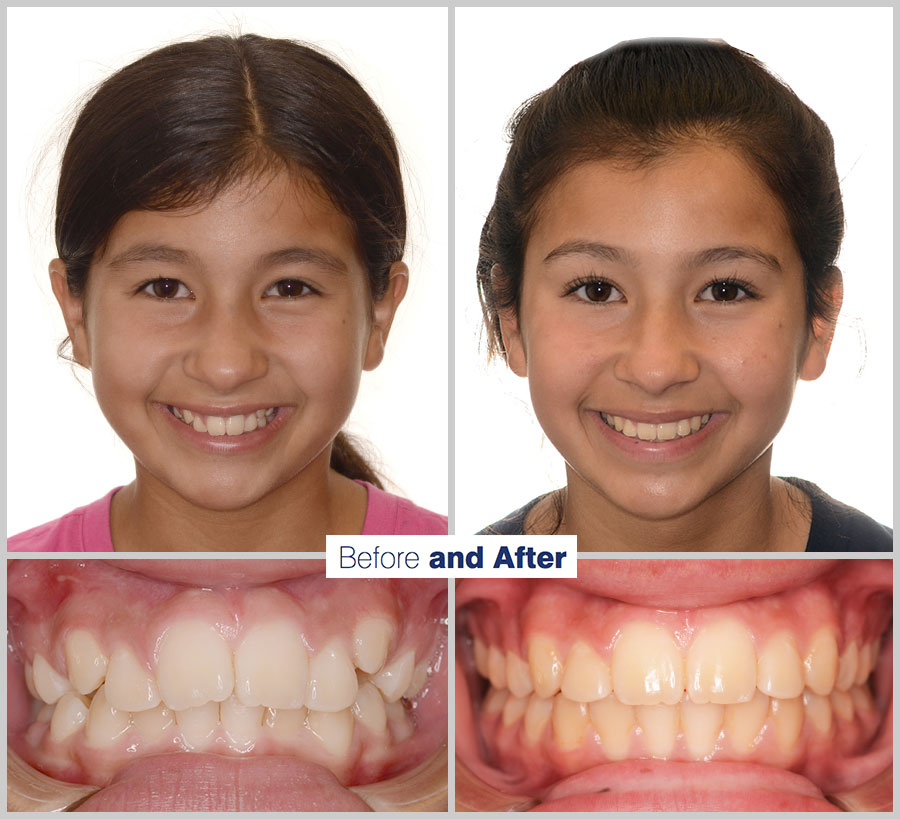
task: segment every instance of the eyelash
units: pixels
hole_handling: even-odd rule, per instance
[[[142,282],[136,289],[136,293],[143,293],[159,301],[173,301],[186,297],[178,295],[182,287],[189,295],[193,295],[189,288],[178,279],[166,277],[159,277]],[[264,297],[274,297],[283,299],[292,300],[311,295],[318,294],[317,290],[302,280],[294,278],[285,278],[275,282],[264,291]],[[150,289],[154,286],[162,283],[167,283],[178,286],[172,295],[160,295]],[[284,284],[297,285],[300,292],[288,295],[275,293],[270,296],[270,292]]]
[[[567,285],[565,294],[576,296],[580,301],[590,304],[603,304],[616,303],[624,300],[624,295],[619,287],[604,277],[588,276],[576,280]],[[704,301],[716,301],[723,304],[759,298],[757,291],[748,282],[732,276],[712,280],[702,287],[697,299]],[[609,298],[602,300],[595,300],[576,295],[578,291],[591,285],[597,285],[606,286],[619,293],[623,298],[611,300]],[[744,293],[743,297],[722,300],[714,299],[700,299],[701,294],[718,285],[735,287]]]

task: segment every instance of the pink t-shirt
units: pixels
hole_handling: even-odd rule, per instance
[[[39,526],[8,539],[7,550],[13,552],[114,552],[110,527],[110,504],[117,487],[100,500],[75,510],[56,520]],[[448,523],[446,517],[419,507],[408,500],[386,492],[366,482],[356,481],[368,489],[368,502],[362,535],[417,535],[448,534]]]

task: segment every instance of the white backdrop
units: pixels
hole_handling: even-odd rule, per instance
[[[456,533],[474,532],[537,495],[565,484],[564,464],[532,416],[526,382],[509,373],[501,361],[488,367],[478,347],[481,319],[474,282],[478,240],[506,153],[505,124],[522,101],[553,84],[568,67],[625,39],[648,37],[715,37],[753,54],[787,82],[828,124],[834,137],[847,221],[846,236],[839,262],[844,274],[845,302],[826,373],[817,382],[799,384],[791,414],[774,447],[773,473],[811,479],[828,493],[885,523],[892,524],[892,235],[892,9],[675,8],[598,9],[461,9],[456,10],[456,203],[455,207],[456,377]]]
[[[58,161],[77,101],[103,78],[147,52],[173,41],[217,33],[252,33],[303,40],[327,50],[351,71],[380,105],[396,133],[405,164],[410,226],[407,260],[411,271],[410,290],[395,320],[384,363],[373,373],[364,373],[362,389],[348,429],[371,443],[394,490],[435,511],[447,512],[448,381],[447,316],[448,188],[447,9],[372,9],[58,8],[8,10],[8,92],[7,101],[8,373],[8,534],[20,532],[103,496],[112,486],[133,480],[133,458],[106,423],[91,394],[88,374],[80,386],[67,363],[57,360],[54,350],[66,333],[48,283],[47,263],[56,255],[52,239],[52,213]]]

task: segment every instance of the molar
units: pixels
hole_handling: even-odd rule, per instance
[[[352,742],[354,724],[352,715],[349,709],[334,712],[309,711],[307,722],[310,731],[320,741],[326,752],[335,757],[343,757],[348,753]]]
[[[490,687],[482,703],[481,711],[487,716],[495,716],[501,713],[509,696],[509,692],[504,689],[498,689]]]
[[[626,759],[629,755],[636,718],[634,707],[621,702],[615,697],[611,696],[591,703],[588,709],[590,718],[595,730],[601,741],[603,751],[607,758],[614,761]]]
[[[683,662],[680,652],[670,632],[664,628],[653,623],[636,621],[626,624],[620,633],[613,648],[611,664],[612,668],[612,687],[621,703],[633,705],[664,703],[672,706],[681,700],[684,689]]]
[[[214,625],[198,619],[188,619],[175,622],[162,635],[158,649],[157,664],[157,677],[160,694],[165,704],[178,713],[211,702],[218,703],[228,698],[234,690],[234,673],[232,655],[227,644]]]
[[[56,703],[71,687],[67,678],[59,674],[41,654],[35,654],[32,669],[34,689],[40,699],[49,704]]]
[[[82,728],[88,717],[90,703],[85,697],[70,691],[62,696],[57,703],[50,720],[50,737],[52,741],[58,743],[64,741]]]
[[[298,630],[291,622],[281,620],[254,627],[248,630],[234,655],[235,678],[235,691],[240,701],[247,706],[267,706],[277,709],[298,709],[304,706],[310,674],[309,659]]]
[[[782,699],[792,699],[800,696],[804,688],[803,665],[793,636],[786,631],[779,631],[769,638],[758,658],[757,683],[759,690],[771,697]]]
[[[409,649],[376,674],[371,677],[371,681],[381,692],[386,702],[390,703],[399,700],[410,685],[415,666],[415,650]]]
[[[209,701],[202,705],[181,710],[175,710],[175,719],[185,744],[189,749],[197,751],[202,750],[212,745],[219,718],[219,702]]]
[[[736,620],[727,619],[703,626],[695,636],[689,649],[686,662],[687,690],[691,700],[700,704],[708,702],[727,704],[748,702],[754,697],[757,679],[757,665],[755,651],[749,630]]]
[[[541,634],[535,634],[528,640],[528,660],[535,693],[541,698],[548,699],[559,691],[563,675],[563,665],[554,641],[548,636]]]
[[[561,691],[568,699],[583,702],[592,702],[607,696],[612,692],[612,684],[609,666],[588,644],[582,641],[576,641],[568,653],[561,685]]]
[[[160,694],[155,680],[141,664],[130,649],[124,646],[116,649],[110,658],[106,675],[105,691],[107,699],[112,706],[123,711],[138,712],[155,708],[160,702]]]
[[[817,695],[828,695],[833,688],[837,677],[838,661],[837,641],[832,628],[825,627],[816,631],[812,638],[804,660],[806,686]]]
[[[338,641],[334,640],[318,652],[310,661],[308,690],[306,704],[310,710],[329,712],[339,712],[349,708],[356,699],[358,688],[355,668],[347,652]],[[393,680],[394,684],[402,685],[395,699],[399,699],[409,686],[412,677],[413,665],[410,661],[409,674],[402,679]],[[408,653],[414,661],[413,652]]]
[[[356,667],[369,674],[373,674],[381,669],[387,658],[391,641],[394,635],[394,626],[386,620],[381,618],[366,618],[359,621],[355,626],[352,639],[353,647],[353,657]]]
[[[86,742],[89,746],[98,747],[104,747],[109,745],[129,728],[130,724],[129,714],[113,707],[107,700],[105,692],[105,686],[101,686],[94,695],[90,705],[85,731]]]
[[[96,638],[91,632],[81,629],[76,629],[67,634],[64,643],[64,647],[68,676],[73,688],[80,694],[87,695],[96,690],[104,681],[109,660],[102,650]]]
[[[553,698],[552,718],[552,724],[554,739],[557,746],[564,751],[570,751],[578,749],[582,745],[585,733],[590,723],[586,703],[574,702],[563,695],[559,694]]]

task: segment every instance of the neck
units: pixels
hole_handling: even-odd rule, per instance
[[[208,551],[227,552],[324,551],[326,533],[361,533],[367,506],[365,488],[329,468],[330,448],[298,475],[250,505],[239,509],[215,510],[196,506],[136,464],[136,480],[114,495],[111,512],[112,539],[116,551]]]

